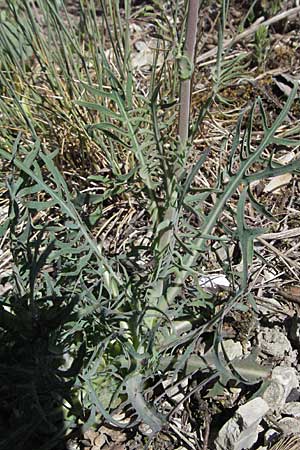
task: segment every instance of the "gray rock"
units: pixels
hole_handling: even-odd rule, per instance
[[[243,354],[243,350],[242,346],[240,342],[235,342],[234,340],[230,339],[223,341],[223,346],[227,356],[230,361],[236,358],[242,358]]]
[[[282,331],[276,327],[271,329],[264,327],[258,334],[258,343],[263,353],[285,361],[289,355],[290,362],[296,361],[297,356],[297,352],[293,351],[292,347],[288,339]]]
[[[296,418],[300,418],[300,403],[298,402],[288,402],[290,403],[286,403],[282,410],[282,414],[288,415]]]
[[[285,390],[283,386],[277,381],[275,380],[271,380],[265,389],[263,395],[262,393],[262,398],[266,401],[269,406],[270,410],[279,412],[283,407],[285,405],[286,399]]]
[[[267,446],[267,449],[279,436],[280,438],[281,432],[275,429],[271,428],[269,428],[266,432],[264,436],[264,441]]]
[[[271,379],[269,383],[265,389],[262,397],[268,404],[271,410],[279,412],[284,408],[287,398],[292,390],[292,389],[297,388],[299,384],[298,382],[296,369],[289,367],[277,366],[272,370]]]
[[[278,421],[278,425],[284,434],[284,435],[295,434],[299,434],[300,432],[300,420],[295,418],[290,417],[286,417]]]
[[[286,398],[288,397],[292,390],[299,387],[298,374],[296,369],[291,367],[277,366],[272,370],[272,374],[271,376],[272,380],[276,380],[277,381],[283,386],[285,390],[285,394]]]
[[[239,407],[234,415],[221,429],[215,442],[216,450],[244,450],[251,449],[254,444],[257,440],[259,431],[259,425],[262,419],[267,413],[269,409],[267,402],[260,397],[258,397]]]
[[[80,450],[80,444],[75,440],[70,439],[70,440],[67,441],[66,446],[67,450]]]

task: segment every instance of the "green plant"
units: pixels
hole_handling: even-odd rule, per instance
[[[296,96],[295,87],[279,115],[270,126],[262,101],[258,99],[241,113],[237,124],[222,145],[223,160],[216,183],[209,188],[197,185],[196,176],[213,159],[208,150],[199,154],[192,165],[189,160],[198,128],[219,94],[219,90],[233,75],[234,67],[222,64],[222,39],[228,6],[224,0],[221,11],[219,49],[211,95],[196,117],[189,118],[189,98],[191,87],[193,48],[182,54],[182,35],[175,41],[177,20],[172,23],[160,5],[160,25],[166,37],[159,36],[157,48],[153,50],[153,67],[147,95],[140,91],[131,64],[129,28],[131,14],[130,1],[125,1],[124,19],[116,2],[102,2],[103,20],[97,18],[94,2],[90,1],[87,8],[80,2],[79,34],[74,24],[63,21],[60,7],[49,0],[38,0],[37,5],[43,13],[43,26],[47,28],[47,39],[38,26],[28,0],[21,3],[7,0],[15,30],[22,31],[26,46],[37,62],[31,69],[26,57],[11,44],[9,31],[1,34],[2,92],[0,105],[5,126],[2,132],[0,154],[7,173],[6,187],[10,202],[8,218],[2,227],[2,236],[9,240],[13,259],[12,273],[7,276],[13,290],[1,298],[1,330],[6,353],[12,338],[16,349],[22,349],[19,359],[2,364],[2,375],[23,370],[27,352],[33,356],[25,383],[17,379],[27,399],[34,394],[33,408],[41,419],[34,430],[25,423],[28,441],[37,439],[36,432],[42,434],[45,423],[55,426],[56,437],[81,425],[84,430],[102,418],[114,425],[125,429],[129,424],[116,418],[116,410],[126,414],[132,427],[143,420],[156,434],[172,419],[177,407],[164,411],[164,396],[157,395],[153,385],[166,380],[171,386],[200,371],[202,378],[199,389],[213,383],[216,389],[232,380],[248,384],[255,383],[269,372],[246,360],[228,362],[222,343],[222,322],[227,311],[256,307],[248,287],[248,273],[255,249],[253,240],[263,229],[250,227],[246,219],[250,203],[258,213],[269,220],[271,216],[252,194],[251,182],[299,170],[299,160],[282,166],[274,160],[272,147],[298,145],[298,141],[281,137],[279,130]],[[121,199],[141,213],[142,219],[136,218],[135,231],[118,252],[113,252],[97,234],[99,226],[105,236],[109,236],[109,222],[103,214],[107,207]],[[68,137],[77,141],[74,152],[90,162],[81,176],[85,189],[81,193],[78,178],[74,189],[69,177],[64,177],[64,162],[60,154],[62,142],[54,140],[56,129],[69,132]],[[216,269],[231,282],[224,307],[219,307],[217,298],[201,285],[200,278],[211,270],[212,258]],[[242,270],[233,264],[228,250],[237,241],[240,247],[243,265]],[[196,352],[204,332],[211,333],[211,344],[203,359]],[[185,103],[185,114],[179,116],[179,139],[176,135],[178,106],[174,99],[181,83],[181,109]],[[47,359],[48,377],[33,378],[32,374],[45,365],[43,358]],[[13,445],[24,430],[21,426],[2,446]],[[100,34],[100,23],[107,33],[110,53],[105,52],[105,43]],[[256,141],[253,130],[259,123],[262,128],[260,142]],[[10,385],[5,393],[21,408]],[[38,444],[39,448],[54,448],[54,440]],[[53,402],[42,395],[53,388]],[[183,12],[182,21],[189,31],[190,23]],[[159,67],[158,56],[162,50],[166,56]],[[54,421],[63,409],[65,420]],[[191,1],[191,10],[198,7],[199,2]],[[174,17],[180,17],[179,2]]]
[[[265,25],[261,25],[258,29],[255,34],[255,41],[254,52],[258,67],[260,71],[264,71],[268,54],[270,47],[270,40],[268,34],[268,29]]]
[[[270,17],[273,16],[279,12],[282,6],[282,1],[280,0],[271,0],[273,1],[267,0],[261,0],[261,6],[265,14],[266,12]]]

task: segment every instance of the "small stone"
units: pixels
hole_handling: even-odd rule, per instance
[[[98,437],[99,433],[94,430],[91,428],[86,431],[85,430],[84,437],[84,438],[88,440],[93,444],[95,439]]]
[[[139,432],[144,435],[146,436],[150,436],[152,434],[152,430],[150,426],[142,422],[141,424],[140,422],[138,429],[139,427]]]
[[[292,347],[288,339],[283,332],[278,329],[278,327],[271,328],[273,329],[267,328],[263,328],[258,334],[258,343],[263,353],[281,359],[285,359],[285,356],[293,353]]]
[[[289,402],[299,402],[300,400],[300,393],[298,389],[294,388],[293,388],[288,396],[287,400],[287,404]],[[297,372],[299,373],[300,370],[297,366]]]
[[[280,411],[283,407],[285,403],[286,399],[285,390],[283,386],[277,381],[275,380],[271,380],[265,390],[262,396],[262,397],[267,403],[272,411]]]
[[[136,41],[134,45],[135,45],[136,50],[140,52],[141,51],[143,51],[148,48],[146,43],[143,41]]]
[[[264,436],[264,440],[265,444],[269,447],[279,436],[280,438],[281,433],[279,431],[272,428],[271,428],[267,430]]]
[[[288,415],[296,418],[300,418],[300,403],[298,402],[289,402],[288,404],[287,402],[282,410],[282,414]]]
[[[209,274],[205,276],[201,276],[199,279],[199,283],[201,287],[202,288],[206,291],[208,292],[215,293],[225,290],[229,290],[230,288],[230,283],[226,276],[223,274],[218,273],[216,274]]]
[[[278,424],[280,428],[285,435],[293,434],[299,434],[300,432],[300,420],[295,418],[290,417],[286,417],[278,421]]]
[[[229,339],[223,341],[223,345],[225,352],[227,356],[230,361],[236,358],[241,358],[243,355],[243,349],[241,343],[235,341],[231,339]]]
[[[100,449],[107,441],[107,439],[105,435],[103,434],[99,434],[94,440],[94,446],[98,447]]]
[[[234,415],[221,429],[215,442],[216,450],[244,450],[251,449],[254,444],[257,440],[259,431],[259,424],[264,416],[266,415],[269,409],[269,405],[260,396],[239,407]]]
[[[67,450],[80,450],[80,444],[75,440],[69,439],[71,440],[68,440],[66,444]]]
[[[287,398],[293,389],[297,388],[299,384],[298,382],[296,369],[289,367],[277,366],[272,370],[271,379],[268,384],[263,393],[262,397],[268,404],[271,410],[275,411],[280,412],[286,403]]]
[[[277,381],[284,387],[285,393],[285,398],[286,400],[292,390],[299,387],[298,377],[297,376],[298,374],[296,369],[291,367],[277,366],[272,370],[272,374],[271,376],[272,380],[276,380]]]

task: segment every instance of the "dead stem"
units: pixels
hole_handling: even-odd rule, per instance
[[[257,21],[247,29],[233,38],[231,39],[225,40],[223,44],[223,48],[226,49],[232,46],[236,43],[251,36],[257,31],[260,26],[264,26],[267,27],[279,21],[292,16],[297,15],[300,11],[300,6],[296,7],[284,12],[282,12],[271,18],[263,21],[264,18],[262,17],[256,20]],[[202,62],[216,55],[218,50],[217,47],[214,48],[199,56],[196,61],[198,63]]]

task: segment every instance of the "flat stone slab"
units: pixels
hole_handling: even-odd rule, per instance
[[[259,431],[259,425],[264,416],[266,415],[269,410],[269,406],[267,402],[260,397],[257,397],[238,408],[238,409],[234,415],[221,429],[215,442],[216,450],[244,450],[251,449],[254,444],[257,440]]]

